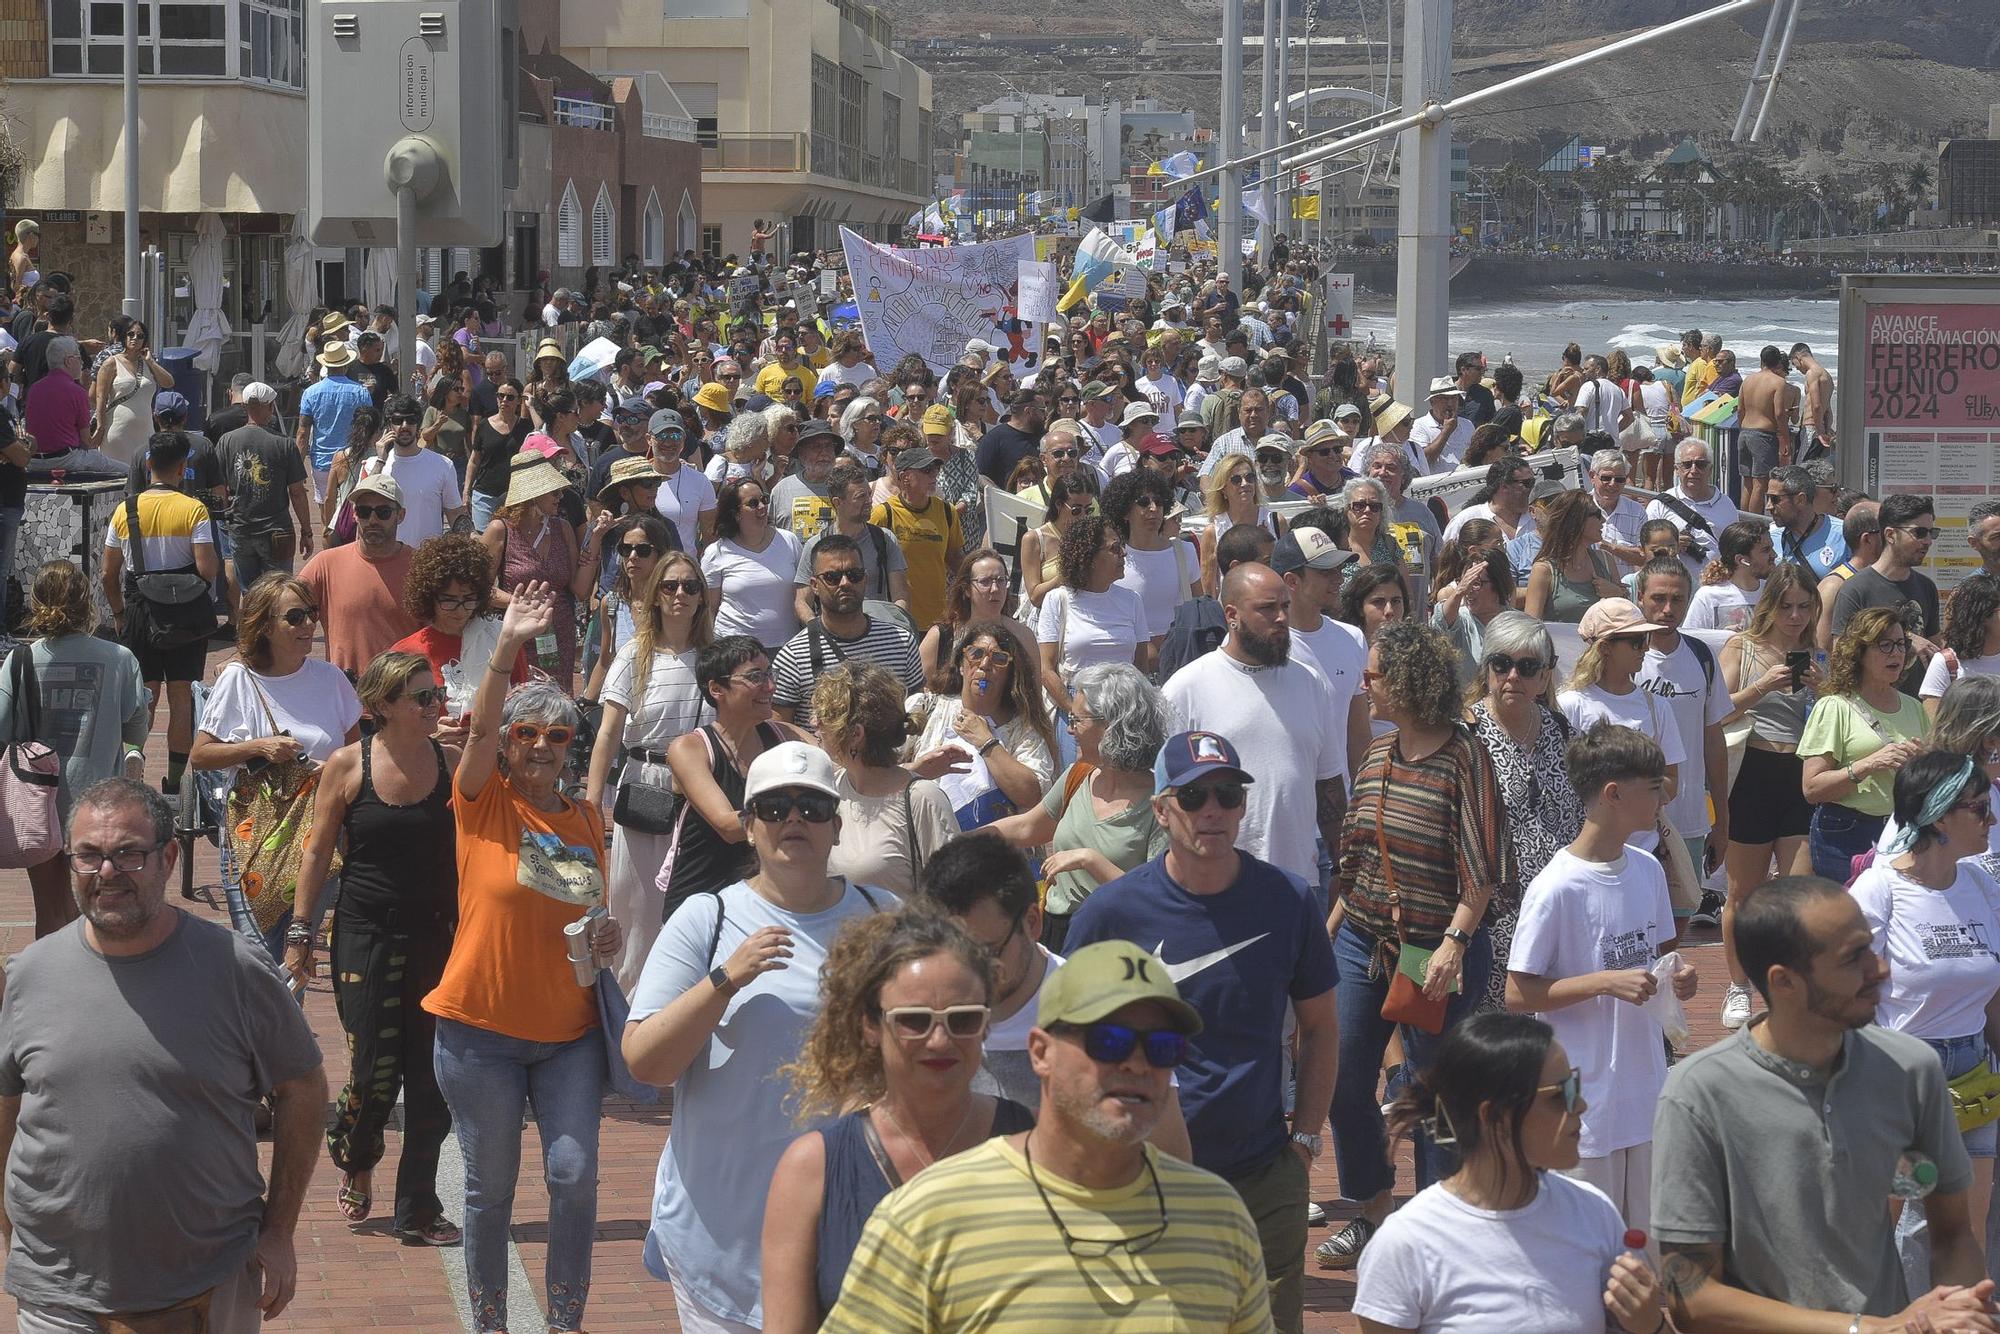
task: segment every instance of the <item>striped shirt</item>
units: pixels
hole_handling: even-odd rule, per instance
[[[1008,1138],[996,1138],[927,1169],[878,1205],[865,1230],[822,1334],[902,1334],[906,1332],[1070,1329],[1125,1334],[1193,1330],[1224,1334],[1271,1330],[1265,1271],[1257,1233],[1238,1194],[1219,1177],[1145,1147],[1152,1171],[1141,1171],[1129,1186],[1091,1190],[1035,1166],[1035,1178],[1072,1238],[1137,1237],[1159,1226],[1160,1208],[1153,1186],[1156,1172],[1169,1225],[1162,1237],[1135,1255],[1116,1248],[1104,1259],[1072,1257],[1028,1175],[1025,1160]],[[1086,1256],[1104,1248],[1079,1245]]]
[[[1403,931],[1411,943],[1430,947],[1438,942],[1461,901],[1486,901],[1493,891],[1517,878],[1493,761],[1466,726],[1457,723],[1450,739],[1434,753],[1412,763],[1399,754],[1394,731],[1375,739],[1358,768],[1347,813],[1335,890],[1347,905],[1348,921],[1383,942],[1397,938],[1389,879],[1382,874],[1380,844],[1388,847],[1395,894],[1402,904]]]
[[[148,572],[187,570],[195,567],[195,546],[214,544],[213,529],[208,510],[200,501],[171,489],[153,488],[141,492],[137,498],[138,519],[143,542],[144,564]],[[122,552],[129,568],[133,568],[127,528],[127,507],[121,503],[112,513],[104,547]]]
[[[898,680],[907,695],[924,689],[923,673],[916,639],[894,622],[870,616],[864,634],[856,640],[837,637],[816,620],[799,629],[779,650],[770,667],[775,681],[773,701],[776,706],[796,709],[793,719],[801,727],[813,727],[812,694],[820,675],[844,662],[867,663],[882,667]]]

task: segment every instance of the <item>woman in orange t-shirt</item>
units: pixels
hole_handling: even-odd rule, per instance
[[[507,677],[521,649],[550,628],[556,603],[547,584],[517,587],[473,703],[467,741],[453,781],[460,915],[456,938],[441,981],[422,1004],[438,1020],[435,1072],[452,1114],[465,1164],[464,1256],[470,1300],[479,1332],[507,1329],[508,1232],[520,1156],[524,1104],[532,1104],[543,1145],[549,1208],[546,1278],[548,1328],[563,1332],[580,1328],[588,1290],[595,1219],[600,1106],[608,1067],[593,989],[576,985],[562,929],[604,901],[604,831],[599,811],[564,796],[557,785],[567,750],[581,720],[573,702],[553,685],[535,681],[508,692]],[[618,922],[602,918],[592,940],[600,965],[616,960],[623,938]]]

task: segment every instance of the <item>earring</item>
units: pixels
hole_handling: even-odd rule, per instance
[[[1949,842],[1948,837],[1941,829],[1937,836],[1937,842],[1939,846],[1947,846]]]
[[[1424,1128],[1432,1139],[1434,1144],[1440,1147],[1455,1147],[1458,1143],[1458,1137],[1447,1110],[1443,1103],[1438,1102],[1435,1114],[1424,1123]]]

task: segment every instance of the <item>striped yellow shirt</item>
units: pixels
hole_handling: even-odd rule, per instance
[[[1272,1329],[1263,1261],[1257,1233],[1237,1193],[1219,1177],[1145,1147],[1164,1193],[1168,1231],[1135,1256],[1116,1249],[1105,1259],[1072,1258],[1028,1176],[1024,1158],[1004,1137],[934,1165],[884,1199],[870,1218],[822,1334],[889,1334],[1001,1330],[1082,1330],[1145,1334],[1191,1331],[1213,1334],[1251,1334]],[[1059,1177],[1037,1163],[1034,1173],[1064,1226],[1078,1241],[1145,1234],[1160,1221],[1151,1172],[1142,1171],[1129,1186],[1095,1191]],[[1087,1256],[1104,1248],[1078,1245]]]

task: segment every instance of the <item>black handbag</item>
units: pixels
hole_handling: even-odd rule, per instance
[[[193,570],[149,572],[145,569],[144,539],[140,528],[136,495],[128,495],[124,504],[131,566],[126,579],[128,642],[158,650],[173,648],[208,638],[218,624],[208,579]]]
[[[668,789],[628,780],[619,785],[613,808],[613,820],[617,825],[637,832],[658,835],[672,833],[675,828],[681,802],[679,795]]]

